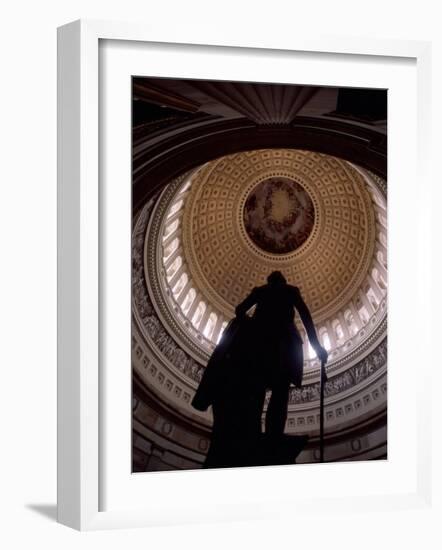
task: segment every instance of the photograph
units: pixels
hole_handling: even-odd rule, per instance
[[[388,459],[387,414],[387,301],[388,297],[387,164],[387,89],[300,85],[296,84],[132,77],[132,260],[131,283],[132,315],[132,472],[188,470]]]

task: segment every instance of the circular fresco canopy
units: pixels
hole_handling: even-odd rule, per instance
[[[312,232],[314,221],[314,208],[313,203],[309,195],[302,186],[292,179],[284,177],[270,177],[257,185],[250,193],[246,200],[243,213],[243,219],[246,233],[253,243],[263,250],[272,254],[286,254],[299,248],[307,239]]]

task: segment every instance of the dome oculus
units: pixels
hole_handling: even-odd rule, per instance
[[[303,187],[294,180],[284,177],[270,177],[260,182],[250,193],[246,200],[243,212],[244,225],[248,236],[257,247],[271,254],[287,254],[299,248],[308,238],[312,231],[314,225],[315,213],[313,203],[309,195]]]

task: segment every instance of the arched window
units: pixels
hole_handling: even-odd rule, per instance
[[[183,201],[182,199],[178,201],[171,207],[167,217],[170,217],[176,212],[180,209],[183,203]]]
[[[368,323],[369,319],[369,315],[367,310],[365,306],[364,306],[359,310],[359,314],[364,325],[365,325]]]
[[[177,219],[173,221],[173,222],[166,226],[163,236],[163,240],[167,238],[170,235],[178,228],[179,220]]]
[[[379,302],[374,292],[370,287],[366,294],[367,296],[367,298],[373,307],[375,311],[378,309]]]
[[[164,249],[164,260],[168,260],[167,259],[178,247],[179,241],[178,243],[178,238],[174,238]]]
[[[386,269],[387,267],[387,260],[384,255],[384,253],[380,250],[378,250],[376,254],[376,257],[380,264],[382,264]]]
[[[332,327],[334,331],[337,343],[342,343],[344,339],[344,333],[339,321],[335,319],[332,323]]]
[[[379,213],[378,214],[378,218],[380,222],[383,226],[383,227],[387,228],[387,220],[385,216],[383,214]]]
[[[206,324],[202,331],[204,335],[207,339],[211,339],[217,320],[217,316],[213,311],[210,315]]]
[[[380,211],[385,211],[385,207],[383,198],[375,191],[373,190],[371,190],[372,197],[374,201],[379,207],[382,210]]]
[[[319,331],[319,338],[323,347],[328,351],[331,349],[331,345],[329,336],[326,328],[325,327],[321,327]]]
[[[191,181],[190,178],[182,188],[179,193],[179,195],[181,195],[186,192],[189,188],[191,184]]]
[[[196,297],[196,293],[195,289],[191,288],[187,294],[183,302],[181,307],[184,314],[187,314],[192,304]]]
[[[387,287],[385,280],[383,278],[379,272],[375,267],[372,271],[372,276],[373,278],[381,289],[381,290],[386,291]]]
[[[350,309],[347,309],[344,314],[344,318],[347,324],[348,329],[351,336],[354,336],[357,332],[357,327],[353,317],[353,315]]]
[[[183,273],[180,277],[172,290],[175,297],[178,295],[187,283],[188,279],[187,273]]]
[[[169,267],[167,271],[167,277],[168,279],[172,278],[181,266],[182,264],[182,260],[181,256],[178,256],[172,263]]]
[[[202,301],[200,301],[194,314],[192,319],[192,323],[197,329],[206,309],[206,304]]]

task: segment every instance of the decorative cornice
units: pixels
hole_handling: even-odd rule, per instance
[[[384,178],[387,176],[386,138],[378,131],[340,121],[305,117],[296,117],[292,125],[279,127],[259,127],[246,119],[194,122],[190,120],[188,126],[184,125],[180,131],[170,132],[165,131],[165,136],[150,141],[147,137],[134,156],[134,180],[133,203],[136,210],[143,206],[146,200],[174,178],[209,161],[219,157],[241,151],[266,148],[290,148],[311,150],[335,156],[356,163]]]

